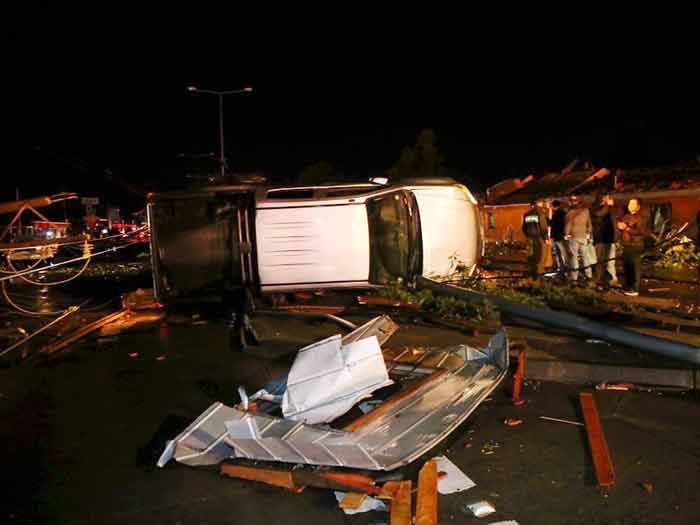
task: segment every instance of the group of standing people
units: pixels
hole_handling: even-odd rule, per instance
[[[591,208],[575,195],[570,198],[568,208],[558,199],[548,204],[543,201],[533,202],[523,218],[522,230],[528,240],[530,273],[533,278],[544,274],[550,260],[561,277],[578,284],[580,273],[584,275],[589,286],[604,285],[619,286],[616,268],[616,244],[619,239],[623,252],[624,283],[623,292],[628,295],[638,295],[641,278],[641,258],[646,238],[650,235],[647,216],[642,211],[641,201],[637,198],[630,199],[623,215],[616,212],[612,195],[606,194],[595,200]]]

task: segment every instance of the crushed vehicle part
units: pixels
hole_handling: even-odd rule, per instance
[[[478,349],[464,345],[457,347],[464,358],[462,365],[447,369],[433,380],[404,397],[389,410],[352,432],[330,428],[325,425],[310,425],[261,413],[247,412],[218,403],[213,404],[182,433],[168,444],[157,464],[162,467],[171,457],[187,465],[212,465],[232,456],[260,460],[359,468],[373,470],[392,470],[413,461],[438,444],[457,428],[502,381],[508,371],[508,342],[505,332],[501,331],[492,337],[486,348]],[[377,412],[378,408],[366,415]]]

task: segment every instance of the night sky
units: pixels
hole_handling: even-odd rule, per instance
[[[12,169],[21,174],[22,195],[45,194],[60,189],[80,192],[109,191],[105,170],[146,189],[177,185],[192,162],[187,156],[218,152],[217,98],[187,93],[188,84],[213,89],[233,89],[253,84],[255,93],[225,98],[226,153],[233,171],[262,170],[274,180],[293,177],[307,164],[325,159],[345,174],[363,177],[390,167],[404,146],[413,144],[421,127],[433,127],[447,166],[476,185],[486,186],[504,178],[559,169],[575,156],[607,166],[641,166],[694,159],[700,154],[697,83],[693,76],[698,64],[691,40],[683,40],[682,31],[659,46],[655,40],[620,34],[619,46],[610,46],[610,35],[581,39],[576,49],[569,49],[548,32],[535,41],[529,34],[510,33],[514,40],[506,43],[494,33],[455,34],[446,41],[423,43],[416,35],[411,39],[391,37],[380,45],[353,31],[356,40],[327,31],[304,32],[304,41],[269,25],[258,31],[237,20],[222,33],[218,26],[195,23],[173,27],[164,20],[103,17],[102,22],[85,24],[62,11],[61,23],[56,22],[57,10],[43,10],[19,17],[11,32],[11,82],[6,85],[13,133],[9,142]],[[4,197],[15,196],[9,184],[3,187]]]

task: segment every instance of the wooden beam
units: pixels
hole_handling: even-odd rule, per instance
[[[301,492],[305,487],[296,485],[293,479],[291,470],[279,470],[250,467],[223,463],[220,468],[220,473],[224,476],[261,482],[266,484],[283,488],[297,492]]]
[[[428,460],[420,470],[418,481],[418,487],[416,511],[416,525],[437,525],[438,521],[438,504],[437,487],[438,477],[437,464],[435,460]]]
[[[580,395],[580,401],[585,423],[588,440],[598,482],[601,487],[606,487],[614,485],[616,481],[612,460],[610,454],[600,421],[595,401],[592,393],[583,391]]]

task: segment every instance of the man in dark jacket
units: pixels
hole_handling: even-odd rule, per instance
[[[624,293],[631,296],[635,296],[639,295],[639,289],[641,281],[641,255],[643,251],[645,238],[649,236],[648,217],[642,212],[641,203],[638,198],[631,198],[627,207],[627,212],[617,224],[618,228],[621,232],[623,251],[623,255],[625,278],[625,289]]]
[[[594,267],[594,278],[597,283],[601,284],[605,284],[605,272],[609,277],[609,284],[615,287],[618,283],[614,259],[616,254],[615,245],[616,237],[615,218],[613,209],[614,201],[611,195],[607,194],[601,197],[591,210],[593,231],[593,239],[595,247],[598,264]]]
[[[566,210],[562,208],[560,200],[554,200],[552,203],[552,216],[550,222],[550,235],[553,245],[553,253],[558,272],[563,276],[567,265],[567,250],[565,236]]]

